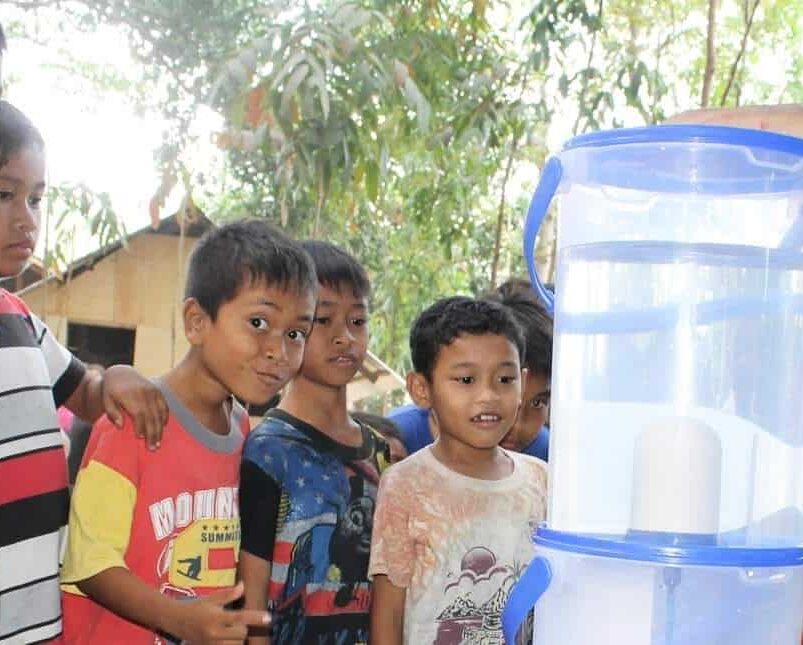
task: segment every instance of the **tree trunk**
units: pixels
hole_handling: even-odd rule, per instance
[[[701,107],[706,108],[709,104],[711,87],[715,70],[716,53],[715,50],[715,32],[716,12],[719,4],[719,0],[709,0],[706,51],[706,62],[704,74],[701,101]]]
[[[506,205],[506,189],[509,181],[516,152],[518,148],[519,137],[515,128],[513,129],[510,151],[507,161],[501,191],[501,196],[498,211],[492,260],[490,283],[489,287],[494,288],[497,286],[498,268],[500,258],[502,234],[504,229],[504,225]]]
[[[750,0],[745,0],[745,28],[738,53],[731,67],[728,79],[720,101],[720,106],[724,106],[726,102],[728,95],[735,80],[738,71],[739,65],[743,58],[745,53],[749,36],[760,0],[754,0],[751,7],[749,4]]]

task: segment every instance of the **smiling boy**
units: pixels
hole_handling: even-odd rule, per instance
[[[313,315],[317,285],[313,265],[301,248],[261,218],[232,223],[210,231],[195,246],[189,264],[183,311],[184,331],[190,346],[183,359],[157,382],[171,410],[160,451],[149,452],[135,442],[133,433],[110,432],[103,420],[95,427],[74,491],[67,553],[63,570],[65,643],[125,643],[129,645],[188,641],[195,645],[214,641],[243,642],[247,625],[265,625],[268,615],[263,611],[227,611],[224,606],[242,595],[242,586],[234,586],[240,539],[240,525],[237,497],[241,449],[249,427],[247,414],[236,399],[261,405],[271,398],[299,370]]]
[[[501,612],[510,589],[533,555],[530,533],[536,524],[545,518],[547,475],[545,462],[498,446],[514,424],[521,404],[523,372],[520,363],[525,350],[522,332],[508,310],[493,302],[456,297],[441,300],[423,312],[414,324],[410,339],[414,372],[408,379],[408,391],[416,404],[431,411],[440,431],[435,443],[391,467],[383,477],[379,490],[369,571],[374,583],[371,628],[371,644],[386,645],[450,642],[501,642]]]

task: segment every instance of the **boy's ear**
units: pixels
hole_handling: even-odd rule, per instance
[[[416,372],[409,372],[406,377],[407,390],[414,403],[419,407],[429,409],[431,408],[430,385],[427,379],[422,373]]]
[[[184,301],[183,308],[183,317],[185,336],[191,345],[200,345],[203,341],[204,335],[209,323],[211,322],[208,315],[195,298],[188,298]]]

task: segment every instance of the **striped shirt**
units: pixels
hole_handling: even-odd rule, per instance
[[[17,296],[0,289],[0,645],[48,641],[58,638],[62,629],[60,598],[58,582],[60,541],[67,519],[69,502],[66,463],[56,410],[75,390],[86,372],[83,364],[58,342],[46,327]]]

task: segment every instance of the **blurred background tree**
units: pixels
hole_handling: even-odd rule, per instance
[[[163,142],[155,157],[162,179],[151,200],[151,217],[160,217],[167,196],[180,190],[216,221],[252,215],[268,217],[296,236],[327,238],[350,249],[365,263],[374,280],[372,349],[396,370],[408,369],[407,336],[412,317],[435,298],[452,293],[476,293],[524,271],[521,249],[522,217],[544,159],[569,136],[602,128],[655,123],[677,111],[703,105],[803,102],[803,4],[794,0],[677,0],[646,3],[635,0],[542,0],[526,6],[503,0],[326,0],[302,2],[237,0],[15,0],[4,4],[17,8],[5,26],[13,37],[42,37],[41,20],[49,20],[51,36],[63,28],[89,33],[107,24],[122,30],[140,67],[139,77],[125,80],[109,73],[100,56],[88,60],[64,51],[64,68],[108,92],[122,93],[143,110],[159,114],[165,123]],[[201,109],[214,111],[225,123],[213,134],[224,159],[223,168],[205,168],[193,154],[193,142],[199,135],[193,125]],[[546,222],[536,250],[542,272],[549,279],[554,268],[554,216]],[[102,202],[101,232],[114,235],[110,205]]]

